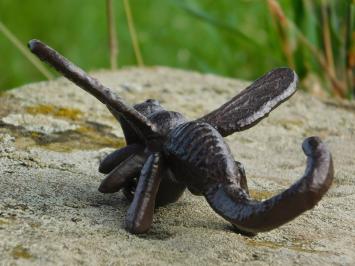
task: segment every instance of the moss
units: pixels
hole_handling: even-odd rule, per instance
[[[79,109],[59,107],[51,105],[34,105],[36,106],[31,106],[26,108],[26,111],[30,114],[34,115],[39,114],[50,115],[56,117],[66,118],[71,120],[75,120],[79,119],[82,115],[82,113]]]
[[[16,248],[15,246],[11,252],[12,257],[16,259],[29,259],[33,258],[33,256],[29,251],[26,247],[25,249],[22,245],[17,245]]]
[[[72,108],[59,108],[56,113],[56,115],[60,117],[64,117],[69,118],[73,120],[78,119],[82,114],[82,112],[80,110]]]
[[[125,146],[125,142],[124,138],[119,138],[112,134],[102,134],[102,132],[98,131],[94,128],[89,126],[82,126],[75,131],[79,133],[83,136],[83,137],[88,139],[91,142],[96,144],[100,146],[111,147],[118,148],[124,146]]]
[[[0,219],[0,227],[2,225],[6,225],[10,223],[10,222],[3,219]]]
[[[25,149],[30,147],[37,146],[44,148],[48,150],[59,152],[70,152],[74,150],[91,150],[100,149],[105,147],[118,148],[125,146],[125,142],[124,138],[119,138],[115,136],[105,135],[101,135],[96,131],[96,135],[91,132],[89,135],[88,133],[84,134],[80,132],[71,131],[69,132],[65,132],[61,134],[50,136],[39,134],[33,134],[33,133],[16,136],[16,140],[15,144],[17,149]]]
[[[43,135],[39,133],[31,132],[31,138],[35,140],[37,144],[44,146],[48,149],[55,151],[68,152],[77,149],[92,149],[106,147],[111,147],[118,148],[124,146],[125,142],[123,138],[118,138],[110,132],[111,128],[102,124],[90,122],[78,122],[81,126],[77,129],[73,131],[69,131],[51,136]],[[72,108],[61,108],[49,105],[38,105],[36,106],[28,107],[27,111],[32,114],[44,114],[73,120],[77,120],[82,116],[82,112],[80,110]]]
[[[54,135],[48,136],[49,135],[35,134],[31,133],[31,137],[35,142],[36,144],[49,150],[60,152],[70,152],[74,150],[92,150],[105,147],[119,148],[125,146],[125,142],[124,138],[119,138],[106,130],[96,128],[89,124],[86,124],[73,131],[69,131]]]
[[[31,136],[33,139],[38,138],[42,135],[41,133],[37,132],[30,132]]]
[[[269,198],[277,194],[277,192],[273,191],[263,191],[251,190],[249,191],[252,198],[258,200],[264,200]]]
[[[17,127],[12,125],[4,125],[0,129],[0,133],[9,134],[15,138],[15,145],[17,149],[22,150],[30,147],[37,146],[50,150],[60,152],[70,152],[74,150],[91,150],[100,149],[105,147],[118,148],[122,147],[126,145],[125,141],[123,137],[118,137],[111,133],[112,129],[111,127],[98,123],[77,121],[77,125],[81,125],[77,129],[53,134],[49,135],[37,132],[28,131],[21,127]]]

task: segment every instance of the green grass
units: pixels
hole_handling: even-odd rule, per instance
[[[130,0],[131,9],[145,66],[162,65],[206,72],[245,79],[254,79],[272,68],[288,65],[294,67],[304,81],[303,87],[311,90],[316,85],[306,85],[312,80],[331,94],[337,95],[331,80],[313,50],[305,44],[303,38],[321,55],[326,56],[323,38],[324,28],[322,24],[322,7],[326,6],[329,22],[329,27],[334,64],[326,64],[327,69],[335,72],[336,79],[345,84],[345,97],[351,98],[353,84],[349,77],[349,51],[355,52],[351,41],[354,27],[354,1],[348,0],[311,1],[305,0],[301,1],[283,0],[278,2],[290,23],[286,27],[270,12],[268,1],[191,0],[187,1],[179,0],[155,1]],[[105,1],[90,0],[82,1],[61,0],[35,1],[0,0],[0,21],[6,25],[18,39],[25,44],[29,39],[36,38],[41,39],[87,70],[110,68],[110,63],[107,33]],[[46,79],[0,32],[0,90],[8,89],[30,82]],[[119,48],[118,67],[136,65],[136,59],[132,44],[122,1],[114,1]]]

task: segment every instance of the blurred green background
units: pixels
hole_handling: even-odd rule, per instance
[[[171,0],[161,1],[129,0],[130,5],[145,66],[161,65],[194,70],[251,80],[273,68],[286,65],[295,68],[302,80],[302,87],[316,94],[322,95],[326,94],[346,98],[354,97],[353,79],[355,55],[354,46],[354,1],[350,0],[297,0],[263,1],[241,0],[237,1],[219,0]],[[106,9],[106,1],[92,0],[79,1],[65,0],[34,0],[30,1],[10,0],[0,0],[0,22],[4,25],[24,44],[32,38],[40,39],[52,46],[80,66],[87,70],[110,68]],[[26,83],[46,79],[43,75],[28,61],[0,30],[0,90],[9,89]],[[133,50],[123,0],[113,0],[119,49],[117,61],[119,67],[136,65],[136,58]]]

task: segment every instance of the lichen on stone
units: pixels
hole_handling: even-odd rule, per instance
[[[54,117],[66,118],[71,120],[75,120],[79,119],[82,115],[82,113],[79,109],[73,108],[69,108],[59,107],[47,104],[48,105],[42,104],[38,104],[40,105],[29,106],[25,109],[29,114],[36,115],[40,114],[53,116]]]
[[[33,255],[28,251],[30,250],[26,248],[21,245],[17,245],[12,249],[11,254],[15,259],[25,259],[27,260],[33,258]]]

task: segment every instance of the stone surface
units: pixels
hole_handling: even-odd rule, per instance
[[[0,98],[0,264],[57,265],[83,264],[88,265],[164,265],[168,264],[231,265],[239,264],[262,265],[267,264],[280,265],[299,264],[318,265],[354,265],[355,261],[355,121],[355,103],[323,101],[299,92],[254,128],[229,136],[227,140],[237,160],[244,164],[252,194],[256,199],[265,199],[287,187],[303,175],[305,164],[305,157],[301,148],[302,141],[307,136],[318,135],[327,143],[333,154],[336,174],[332,188],[317,206],[291,222],[275,230],[249,238],[233,232],[230,225],[211,210],[204,198],[194,196],[187,192],[177,203],[156,210],[152,230],[147,234],[139,236],[128,234],[123,228],[123,220],[129,204],[120,193],[105,195],[98,193],[97,188],[103,177],[97,170],[100,159],[114,148],[124,145],[123,135],[119,126],[102,104],[64,79],[32,84],[4,93]],[[166,108],[181,112],[193,119],[219,106],[246,86],[247,82],[165,68],[133,69],[114,72],[100,72],[93,74],[108,86],[114,89],[130,103],[136,103],[148,98],[157,98]]]

